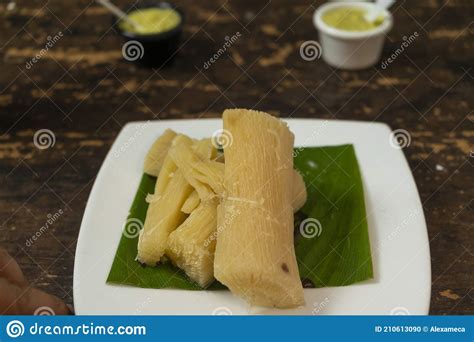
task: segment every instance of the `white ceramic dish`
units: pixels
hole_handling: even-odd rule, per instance
[[[385,39],[385,35],[389,32],[393,25],[393,19],[391,14],[387,9],[382,12],[385,18],[382,24],[373,30],[363,31],[358,32],[341,30],[327,25],[322,19],[322,15],[329,10],[340,7],[356,7],[368,10],[375,8],[374,3],[366,2],[334,2],[330,3],[326,3],[317,8],[313,17],[313,22],[319,33],[323,60],[330,65],[338,68],[350,70],[355,70],[367,68],[373,65],[380,59]]]
[[[428,314],[431,283],[430,253],[425,221],[417,189],[408,165],[402,151],[390,145],[390,128],[384,124],[359,122],[300,119],[291,119],[287,121],[296,138],[295,146],[319,146],[349,143],[354,144],[364,182],[367,212],[374,267],[375,279],[350,286],[318,289],[305,289],[306,306],[292,310],[284,310],[248,307],[244,302],[227,291],[190,291],[167,289],[147,289],[105,284],[128,212],[142,174],[142,163],[147,150],[156,137],[167,128],[198,138],[208,137],[222,126],[221,120],[200,120],[141,122],[129,123],[123,128],[102,165],[90,195],[84,215],[77,244],[74,274],[74,303],[77,314],[191,314],[300,314],[304,315],[319,314],[368,314]]]

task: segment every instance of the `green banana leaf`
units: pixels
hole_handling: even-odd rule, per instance
[[[303,175],[308,193],[308,199],[305,205],[295,216],[295,248],[301,279],[305,287],[342,286],[373,278],[373,272],[362,181],[353,145],[295,148],[294,153],[295,168]],[[130,233],[130,227],[125,227],[108,278],[106,282],[148,288],[171,288],[191,290],[203,290],[179,269],[167,262],[161,263],[155,267],[144,266],[136,261],[138,236]],[[145,199],[148,193],[153,193],[156,178],[144,174],[133,202],[126,225],[136,222],[144,222],[148,205]],[[206,290],[226,289],[223,285],[215,281]]]

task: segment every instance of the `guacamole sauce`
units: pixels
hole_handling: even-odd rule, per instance
[[[128,14],[128,17],[136,22],[141,26],[135,27],[131,24],[125,21],[120,22],[120,27],[123,31],[140,34],[155,34],[171,30],[180,24],[181,20],[180,14],[172,8],[144,8],[146,9],[135,10]]]
[[[365,31],[373,29],[377,27],[382,24],[384,18],[382,17],[377,18],[374,22],[370,22],[366,20],[364,16],[366,12],[363,8],[349,7],[340,7],[330,10],[326,11],[322,16],[322,20],[328,25],[335,28],[348,31]]]

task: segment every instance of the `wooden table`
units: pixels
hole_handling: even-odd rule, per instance
[[[231,107],[254,107],[281,116],[378,121],[409,132],[412,141],[404,151],[414,175],[424,207],[430,238],[432,265],[432,287],[431,314],[474,314],[474,225],[473,147],[474,137],[474,91],[472,62],[474,58],[473,20],[474,4],[469,1],[401,1],[394,7],[395,27],[389,35],[381,60],[386,59],[400,47],[403,39],[417,32],[418,37],[385,69],[378,65],[363,71],[353,72],[335,70],[320,60],[309,62],[301,58],[299,48],[304,41],[318,39],[312,23],[312,13],[321,2],[270,0],[180,2],[188,15],[179,56],[172,67],[154,70],[138,68],[124,60],[121,53],[121,40],[111,28],[112,18],[91,0],[35,2],[20,0],[13,11],[4,1],[1,6],[0,141],[1,190],[0,195],[0,244],[15,256],[34,285],[56,294],[71,304],[74,255],[79,227],[88,196],[101,163],[122,126],[132,120],[219,117],[223,109]],[[230,49],[206,70],[204,64],[236,31],[242,35]],[[38,149],[33,142],[35,133],[41,129],[51,130],[54,135],[54,147]],[[34,241],[26,242],[36,234],[41,235]],[[124,7],[131,2],[115,1]]]

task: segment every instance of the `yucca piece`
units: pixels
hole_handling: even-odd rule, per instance
[[[303,207],[307,200],[307,193],[306,186],[304,182],[303,178],[301,175],[297,170],[293,170],[293,190],[292,201],[293,211],[296,212]]]
[[[215,236],[217,228],[217,199],[202,202],[179,227],[175,231],[170,234],[166,254],[173,264],[180,268],[193,280],[203,288],[210,284],[214,278],[213,264],[214,260],[214,254],[216,241]]]
[[[150,201],[145,220],[144,226],[139,235],[137,259],[141,262],[150,265],[156,265],[164,255],[169,234],[177,228],[186,218],[186,214],[181,211],[182,206],[193,190],[192,186],[187,182],[180,170],[177,169],[169,154],[164,160],[162,169],[159,175],[155,186],[155,190],[152,201]]]
[[[200,199],[198,193],[195,191],[193,191],[189,197],[186,200],[181,209],[182,212],[188,214],[190,214],[193,210],[197,208],[200,203]]]
[[[167,156],[163,162],[163,164],[155,185],[154,197],[158,197],[161,196],[169,183],[174,174],[177,170],[177,166],[171,158]]]
[[[212,142],[211,138],[205,138],[195,142],[192,148],[202,159],[206,160],[210,160],[216,157],[218,153],[217,149],[215,147]]]
[[[147,154],[145,158],[144,165],[144,172],[148,174],[153,176],[158,177],[160,171],[163,165],[166,156],[173,140],[177,134],[173,131],[167,128],[162,135],[154,142]]]
[[[170,155],[175,165],[177,165],[176,161],[180,161],[183,159],[183,155],[193,154],[197,153],[201,158],[205,159],[209,154],[208,146],[206,141],[202,141],[196,142],[186,136],[182,136],[174,142],[172,150],[170,147]],[[183,174],[187,180],[193,187],[197,192],[200,199],[205,200],[214,196],[214,194],[209,186],[195,179],[191,174],[188,164],[181,162],[180,167],[183,172]]]
[[[307,192],[305,184],[303,179],[301,175],[297,170],[293,170],[293,194],[292,200],[293,212],[296,212],[302,208],[306,202],[307,198]],[[186,214],[190,214],[199,204],[201,200],[197,192],[193,191],[180,210]],[[209,187],[206,187],[206,195],[211,194]]]
[[[225,285],[235,294],[243,298],[252,305],[283,308],[295,307],[304,304],[303,290],[300,278],[294,249],[292,192],[293,178],[293,160],[292,156],[294,137],[284,122],[265,113],[249,110],[236,109],[223,111],[224,128],[233,136],[233,143],[224,147],[225,161],[226,166],[224,180],[225,190],[223,214],[219,214],[218,230],[214,266],[215,278]]]
[[[208,185],[212,190],[215,194],[222,195],[224,191],[224,187],[223,182],[225,165],[222,163],[214,161],[202,161],[196,163],[192,162],[191,176],[202,183]]]
[[[223,184],[224,170],[224,164],[222,163],[210,160],[199,150],[200,143],[195,144],[195,148],[192,148],[193,144],[190,140],[180,136],[172,145],[169,151],[169,154],[175,163],[182,172],[187,181],[196,189],[201,201],[205,201],[215,196],[216,194],[221,195],[224,190]],[[211,143],[209,139],[209,144]]]

